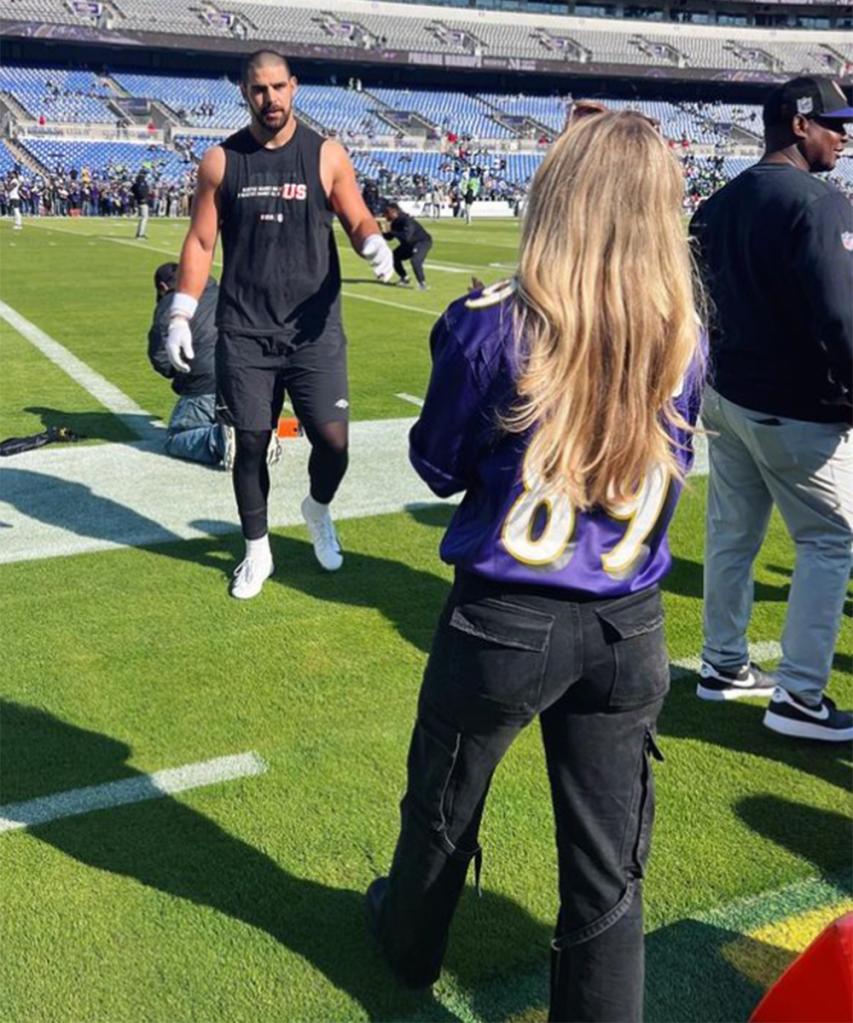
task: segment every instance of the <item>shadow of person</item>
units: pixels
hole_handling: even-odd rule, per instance
[[[150,433],[151,425],[158,421],[157,417],[150,415],[125,416],[123,420],[107,412],[90,411],[82,412],[69,412],[48,407],[36,406],[28,406],[23,411],[39,416],[44,429],[55,427],[67,426],[83,439],[97,439],[116,442],[138,442],[141,434]],[[137,420],[140,428],[139,435],[132,430]]]
[[[403,562],[346,549],[344,567],[340,572],[330,573],[319,571],[311,544],[299,538],[270,534],[274,563],[280,567],[271,581],[329,603],[376,609],[393,625],[402,638],[424,652],[429,651],[438,616],[451,586],[448,579],[410,566]]]
[[[703,599],[703,564],[673,555],[671,570],[661,585],[664,590],[682,596]],[[776,585],[754,581],[754,598],[756,602],[764,601],[787,602],[790,588],[788,583]]]
[[[322,972],[331,985],[348,993],[373,1020],[457,1020],[456,1016],[436,1001],[430,992],[409,993],[396,985],[367,934],[362,889],[371,879],[369,866],[358,879],[359,890],[334,888],[314,878],[294,875],[263,853],[189,807],[167,796],[158,799],[67,818],[30,828],[31,836],[89,867],[132,878],[147,887],[221,913],[269,935]],[[125,742],[63,722],[38,708],[5,701],[0,707],[4,741],[4,765],[12,771],[3,787],[3,800],[20,801],[76,787],[141,776],[126,763],[131,751]],[[540,935],[541,928],[512,902],[496,895],[477,899],[469,890],[466,901],[477,900],[483,912],[501,923],[505,934]],[[454,933],[454,957],[468,982],[477,982],[465,965],[475,962],[481,940],[464,915]],[[5,815],[14,817],[14,809],[6,805]],[[288,1018],[287,1006],[282,1006],[282,1018]],[[306,805],[310,805],[310,792],[305,793]],[[268,775],[257,784],[273,781]]]
[[[774,795],[763,794],[744,797],[735,805],[735,812],[754,832],[772,841],[815,866],[824,877],[834,880],[843,872],[849,872],[853,842],[853,822],[844,814],[806,804],[797,803]]]
[[[791,951],[713,924],[687,918],[646,935],[646,1002],[644,1018],[647,1023],[715,1023],[719,1020],[746,1020],[761,998],[765,988],[794,960]]]
[[[89,486],[44,473],[4,466],[2,473],[3,484],[2,499],[23,514],[38,521],[79,535],[124,545],[152,543],[179,539],[176,535],[157,522],[112,499],[95,494]]]
[[[456,509],[456,505],[443,502],[411,505],[406,508],[407,514],[417,523],[428,527],[443,530],[447,528]]]
[[[27,517],[76,535],[125,546],[143,547],[158,555],[187,561],[226,572],[232,569],[240,534],[222,539],[206,538],[195,541],[185,541],[158,522],[121,503],[95,493],[86,485],[49,474],[3,466],[2,472],[2,499]],[[61,542],[56,540],[52,547],[41,547],[41,554],[64,553],[55,546]],[[228,561],[223,561],[223,548],[235,550]],[[19,524],[13,524],[12,529],[20,529]]]
[[[775,761],[814,776],[848,791],[853,777],[845,744],[818,743],[779,735],[762,726],[765,704],[731,701],[715,703],[696,698],[694,686],[687,682],[674,684],[666,701],[659,722],[661,735],[712,743],[734,751]]]

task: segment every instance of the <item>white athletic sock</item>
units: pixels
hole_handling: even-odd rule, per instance
[[[246,558],[258,562],[268,562],[272,560],[269,539],[269,535],[266,534],[262,537],[255,540],[246,539]]]
[[[327,512],[330,506],[326,504],[319,503],[309,494],[306,498],[303,504],[304,511],[312,518],[320,518]]]

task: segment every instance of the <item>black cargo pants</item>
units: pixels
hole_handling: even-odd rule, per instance
[[[654,813],[654,784],[650,758],[661,759],[654,738],[656,721],[669,684],[661,599],[657,587],[616,599],[580,602],[552,597],[545,590],[500,585],[460,572],[440,619],[422,686],[408,761],[408,785],[401,806],[401,830],[378,923],[383,950],[398,974],[413,986],[428,985],[439,976],[450,925],[472,858],[478,878],[481,859],[478,831],[492,774],[517,734],[539,714],[555,816],[559,866],[560,909],[551,954],[550,1020],[640,1021],[643,1013],[644,951],[641,883],[649,850]]]
[[[408,279],[404,264],[404,260],[410,260],[415,277],[419,284],[425,283],[425,278],[423,270],[423,264],[432,246],[432,240],[417,243],[414,247],[407,243],[402,243],[394,250],[393,259],[395,271],[402,280]]]

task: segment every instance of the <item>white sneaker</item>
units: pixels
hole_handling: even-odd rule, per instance
[[[321,566],[328,571],[336,571],[342,566],[343,560],[339,540],[327,506],[318,505],[309,495],[302,501],[301,510],[312,539],[315,555]]]
[[[274,572],[274,565],[272,561],[263,560],[259,558],[246,558],[235,569],[230,587],[230,595],[238,599],[250,599],[258,595],[261,591],[264,583]]]

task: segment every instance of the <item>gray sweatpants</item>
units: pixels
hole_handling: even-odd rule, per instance
[[[795,545],[795,562],[782,641],[782,660],[775,674],[780,685],[809,705],[819,703],[829,675],[853,556],[853,435],[846,425],[811,423],[753,411],[730,402],[708,387],[705,392],[702,420],[709,432],[709,483],[704,574],[704,658],[720,668],[736,668],[748,662],[747,631],[753,600],[753,564],[765,535],[773,505],[777,506]]]
[[[138,222],[136,234],[136,239],[141,238],[146,236],[146,232],[149,216],[149,205],[147,202],[138,204]]]

